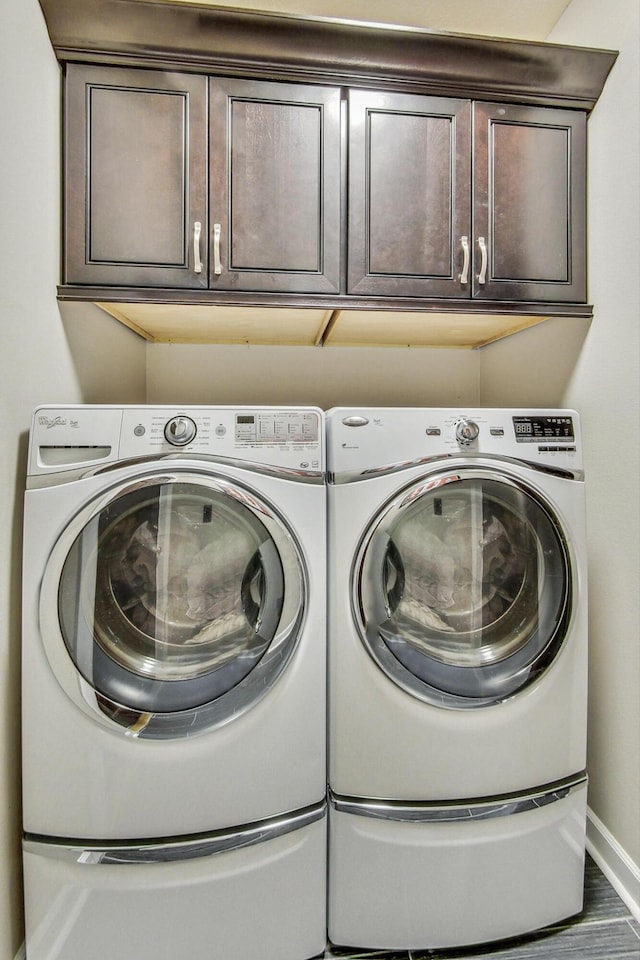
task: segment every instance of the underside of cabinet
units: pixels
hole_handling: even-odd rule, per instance
[[[100,308],[150,342],[318,346],[434,347],[476,349],[543,322],[555,314],[551,311],[535,315],[519,314],[365,310],[340,310],[280,307],[131,303],[102,302],[96,303]],[[572,315],[588,317],[584,308]]]

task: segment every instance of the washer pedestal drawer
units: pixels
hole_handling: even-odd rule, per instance
[[[302,960],[323,953],[326,940],[326,817],[277,838],[211,855],[156,863],[116,862],[109,856],[101,861],[89,851],[74,860],[57,857],[53,851],[37,854],[33,844],[25,845],[24,864],[26,897],[27,953],[29,960],[153,960],[211,960],[214,956],[226,960]]]
[[[505,815],[457,820],[390,820],[330,808],[329,881],[329,940],[336,945],[398,950],[456,947],[502,939],[528,932],[576,914],[582,909],[587,782],[558,800]]]

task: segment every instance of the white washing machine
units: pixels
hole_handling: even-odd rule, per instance
[[[115,956],[140,959],[302,960],[322,952],[326,938],[325,460],[322,411],[312,408],[89,406],[39,408],[34,415],[30,441],[24,528],[23,619],[23,776],[25,896],[28,960],[111,960]]]
[[[386,949],[441,948],[491,941],[526,932],[581,911],[586,805],[587,615],[583,462],[578,414],[570,410],[344,409],[327,412],[329,547],[329,939],[336,944]]]

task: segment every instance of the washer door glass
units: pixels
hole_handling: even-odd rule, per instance
[[[507,698],[534,680],[555,656],[564,638],[570,610],[571,582],[567,548],[559,526],[547,504],[516,481],[486,472],[471,472],[444,474],[412,487],[388,504],[363,541],[354,570],[354,607],[363,639],[377,662],[396,683],[424,700],[451,707],[482,706]]]
[[[281,520],[252,493],[225,481],[174,477],[144,481],[119,490],[84,522],[64,558],[59,578],[58,613],[63,641],[78,671],[95,692],[101,711],[124,726],[144,726],[146,736],[176,735],[235,716],[262,696],[283,670],[296,644],[304,608],[304,574],[296,544]]]

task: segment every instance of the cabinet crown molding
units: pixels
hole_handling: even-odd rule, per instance
[[[543,43],[439,33],[421,29],[184,4],[130,0],[39,0],[58,61],[84,61],[262,77],[399,90],[552,105],[592,110],[618,54],[613,51]]]

